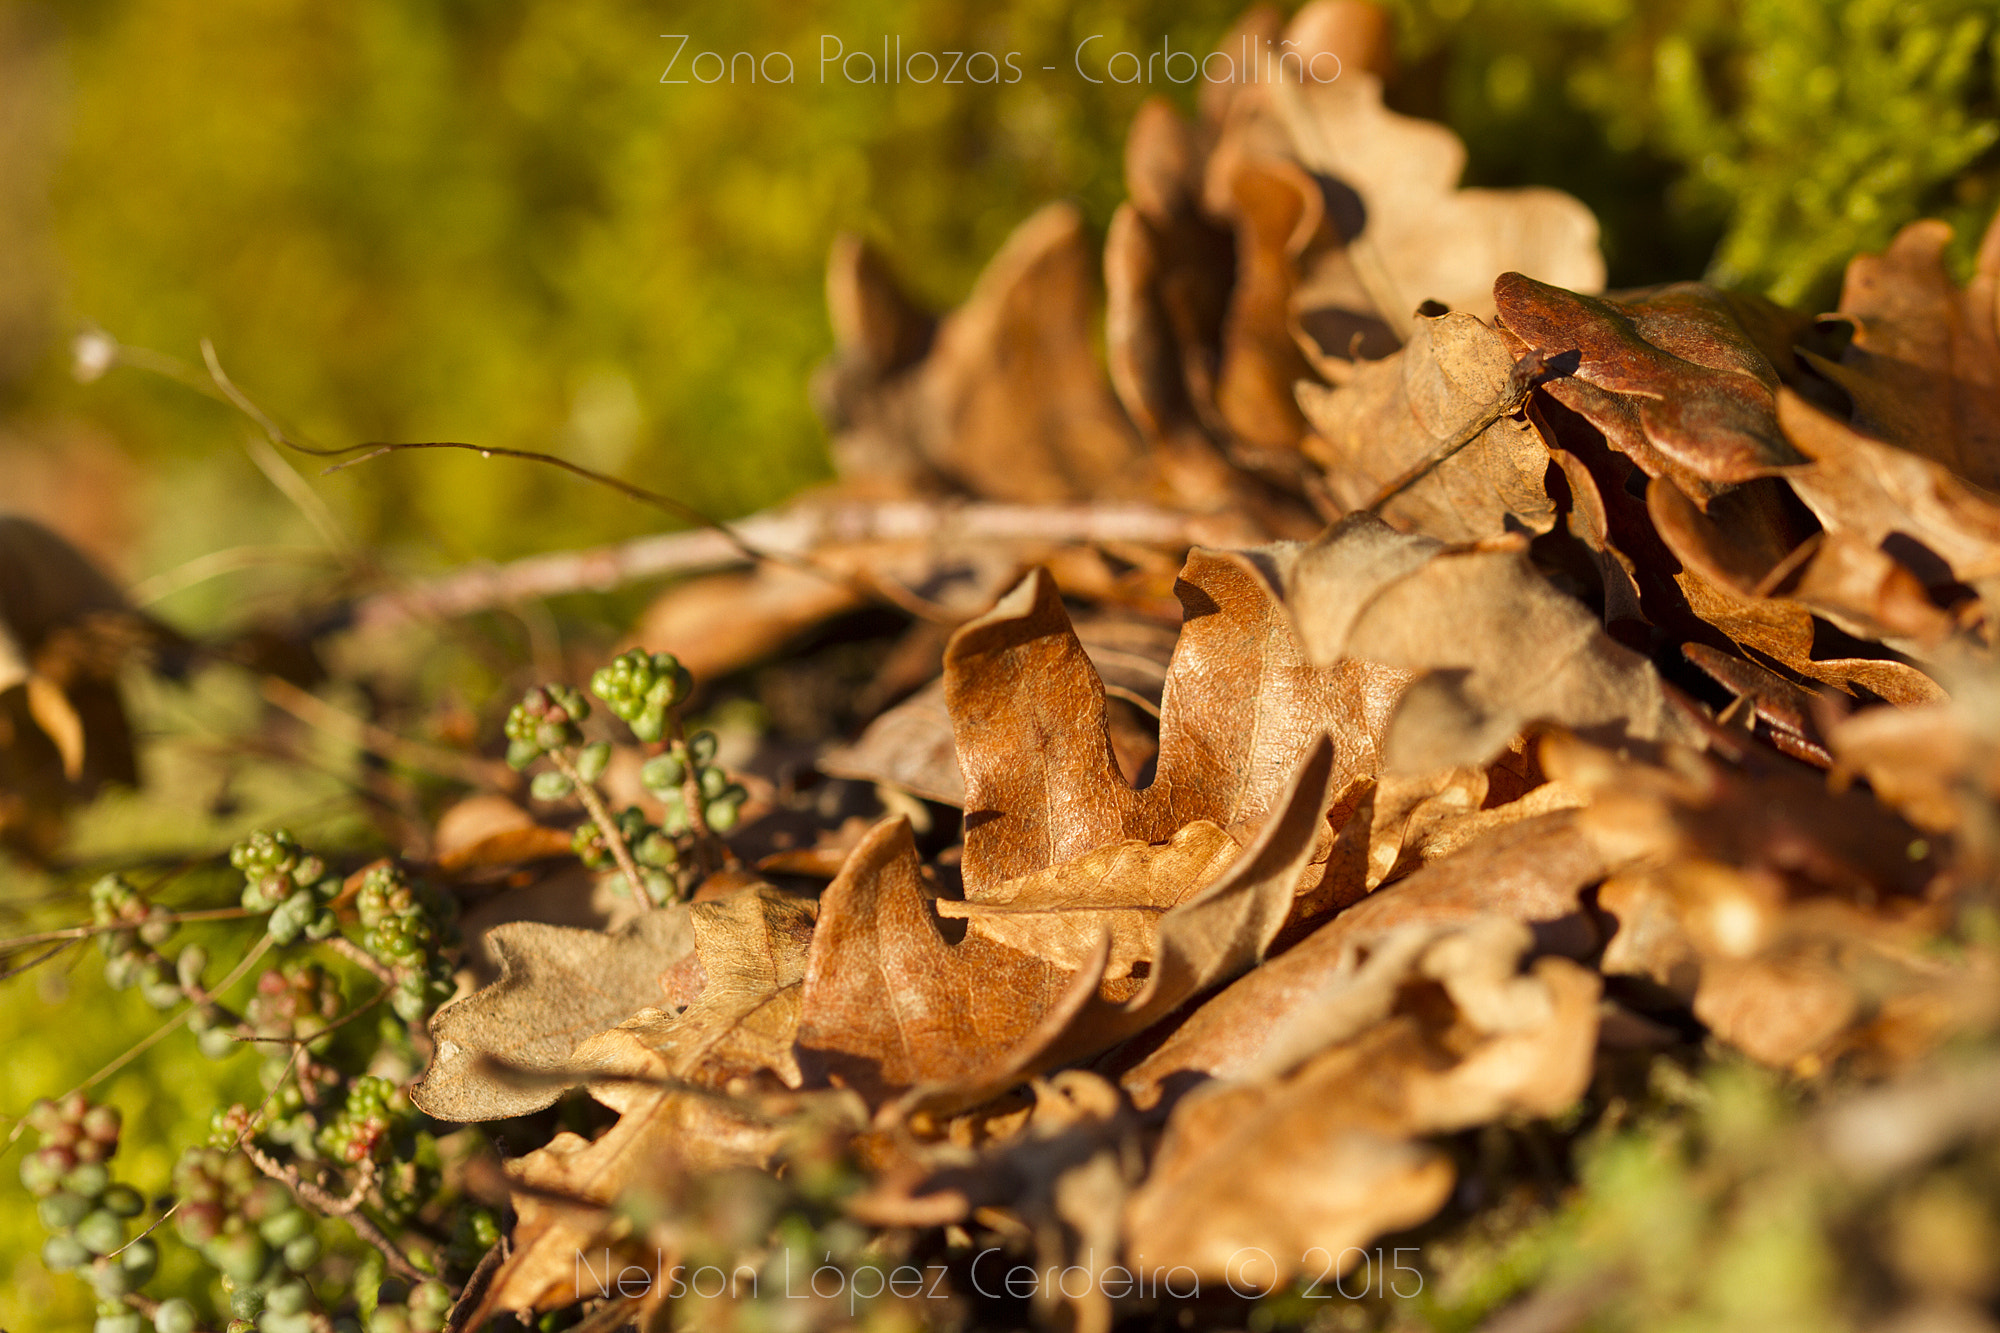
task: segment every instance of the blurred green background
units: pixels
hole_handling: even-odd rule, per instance
[[[1209,45],[1238,12],[1231,0],[1020,0],[990,7],[889,0],[691,6],[622,0],[208,0],[8,0],[0,16],[0,422],[16,503],[51,509],[129,576],[155,574],[225,545],[320,541],[243,456],[244,422],[174,385],[124,369],[85,387],[68,378],[67,339],[84,326],[191,361],[207,336],[236,380],[299,432],[324,442],[437,438],[552,450],[730,515],[771,503],[828,474],[805,378],[831,342],[820,302],[821,260],[835,231],[853,227],[886,244],[916,291],[948,305],[1014,223],[1046,198],[1072,196],[1101,227],[1119,198],[1123,126],[1148,90],[1190,101],[1192,89],[1088,84],[1069,65],[1078,40],[1102,32],[1105,49]],[[1405,61],[1393,100],[1456,125],[1471,146],[1473,183],[1556,183],[1599,211],[1616,284],[1711,275],[1812,307],[1831,304],[1844,258],[1925,212],[1975,226],[1995,202],[1994,7],[1986,0],[1398,0]],[[656,527],[657,515],[530,467],[434,454],[396,457],[315,484],[351,536],[403,567],[519,554]],[[853,51],[899,36],[905,49],[1017,51],[1028,77],[1001,87],[821,84],[822,35]],[[701,50],[791,55],[798,82],[660,83],[677,43],[659,34],[687,34],[677,78]],[[169,601],[168,612],[204,622],[239,609],[256,571]]]
[[[1089,84],[1069,68],[1078,41],[1101,32],[1104,49],[1204,48],[1238,15],[1234,0],[1022,0],[974,7],[927,0],[748,1],[702,6],[610,0],[0,0],[0,506],[35,512],[131,580],[156,579],[218,549],[281,547],[290,552],[164,595],[157,608],[189,630],[214,629],[306,587],[329,540],[250,458],[242,418],[166,379],[123,368],[86,385],[71,376],[70,340],[85,327],[192,363],[208,337],[236,382],[300,433],[325,443],[437,439],[552,451],[730,517],[770,504],[830,475],[805,382],[829,343],[820,268],[834,233],[854,228],[882,242],[914,289],[941,308],[957,300],[1010,228],[1043,200],[1070,196],[1100,228],[1121,197],[1120,148],[1130,114],[1149,91],[1192,105],[1192,89]],[[1844,260],[1925,214],[1959,225],[1961,263],[2000,196],[1997,14],[1991,0],[1395,0],[1404,48],[1393,104],[1452,123],[1471,149],[1470,184],[1558,184],[1598,211],[1615,285],[1706,275],[1814,309],[1831,306]],[[661,517],[580,482],[520,463],[430,452],[391,457],[323,479],[312,460],[292,460],[347,541],[409,571],[612,539],[661,526]],[[68,1086],[146,1030],[133,996],[106,997],[89,961],[0,989],[0,1114]],[[160,1189],[173,1145],[198,1140],[222,1087],[171,1073],[192,1057],[170,1040],[113,1085],[133,1128],[127,1178]],[[844,47],[1018,52],[1024,79],[996,87],[820,83],[822,34]],[[40,1230],[14,1197],[0,1209],[0,1326],[69,1327],[84,1316],[81,1283],[49,1281],[33,1258]],[[678,78],[700,51],[790,54],[796,83],[661,84],[675,41],[685,33]],[[178,708],[218,733],[257,701],[227,682],[141,708],[155,720]],[[267,806],[339,802],[337,781],[273,769],[255,794]],[[16,919],[73,918],[73,904],[14,904]]]

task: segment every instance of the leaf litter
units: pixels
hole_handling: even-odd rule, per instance
[[[581,1089],[614,1118],[595,1138],[566,1130],[504,1164],[515,1222],[504,1258],[454,1326],[595,1301],[592,1326],[680,1326],[664,1292],[695,1255],[761,1270],[792,1253],[774,1231],[788,1206],[867,1228],[867,1263],[938,1263],[961,1299],[995,1247],[1088,1280],[1026,1292],[1034,1317],[1087,1331],[1174,1306],[1179,1293],[1111,1282],[1160,1265],[1239,1296],[1277,1292],[1405,1233],[1478,1213],[1469,1142],[1605,1109],[1632,1051],[1767,1066],[1865,1129],[1902,1087],[1951,1076],[1939,1053],[2000,1023],[1992,927],[2000,708],[1991,659],[2000,562],[2000,223],[1963,288],[1943,268],[1944,224],[1924,221],[1851,266],[1838,313],[1821,317],[1696,283],[1609,294],[1590,213],[1556,191],[1459,189],[1465,151],[1446,129],[1386,109],[1388,20],[1370,5],[1316,1],[1285,25],[1260,8],[1230,35],[1340,62],[1339,81],[1208,87],[1195,120],[1156,100],[1132,124],[1124,204],[1098,257],[1076,210],[1055,204],[1021,224],[957,311],[925,311],[865,242],[836,243],[827,284],[838,348],[816,384],[841,476],[796,514],[866,503],[1158,508],[1187,538],[832,534],[796,560],[686,579],[641,618],[635,638],[726,675],[884,601],[902,616],[852,727],[819,750],[819,771],[877,796],[872,817],[815,806],[806,847],[772,853],[755,817],[732,835],[735,858],[683,902],[602,930],[517,919],[485,930],[499,977],[438,1012],[416,1104],[442,1121],[511,1121]],[[153,629],[39,531],[0,529],[0,764],[56,766],[71,786],[120,775],[122,717],[88,691]],[[511,808],[465,816],[438,863],[448,875],[527,865],[560,851],[556,835]],[[647,1277],[636,1297],[591,1290],[573,1259],[601,1249]],[[43,843],[53,811],[0,805],[0,833]],[[769,821],[807,809],[745,761]],[[1574,1289],[1602,1305],[1625,1278],[1609,1268]],[[908,1318],[963,1317],[896,1293]],[[853,1316],[821,1299],[801,1328]]]

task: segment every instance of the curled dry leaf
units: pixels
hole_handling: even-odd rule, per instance
[[[1403,698],[1384,743],[1389,767],[1410,773],[1489,761],[1532,721],[1550,721],[1581,731],[1640,739],[1694,739],[1695,730],[1669,698],[1651,663],[1609,639],[1594,617],[1537,573],[1518,544],[1453,548],[1426,537],[1398,533],[1369,513],[1350,515],[1309,546],[1280,545],[1255,558],[1255,566],[1284,601],[1310,660],[1328,665],[1361,660],[1428,675]]]
[[[1161,916],[1220,877],[1239,852],[1236,843],[1218,826],[1206,820],[1188,824],[1163,845],[1129,841],[1102,848],[1069,862],[986,888],[973,900],[936,900],[940,917],[965,919],[969,932],[1075,970],[1088,966],[1103,934],[1109,933],[1111,945],[1104,976],[1111,981],[1125,978],[1152,962]]]
[[[886,334],[861,317],[836,332],[865,342],[845,345],[833,376],[860,368],[865,378],[825,390],[836,406],[834,451],[850,484],[876,481],[899,490],[955,490],[997,500],[1047,503],[1143,494],[1148,470],[1133,431],[1099,372],[1091,343],[1096,301],[1094,263],[1081,216],[1069,205],[1053,203],[1021,224],[984,271],[964,305],[940,321],[920,360],[905,362],[919,342],[917,322],[901,310],[879,321],[892,329]],[[832,289],[838,294],[852,287],[859,308],[892,310],[881,273],[849,283],[844,274],[852,262],[837,251]]]
[[[1599,978],[1568,959],[1543,958],[1522,976],[1514,968],[1532,940],[1527,927],[1496,919],[1428,941],[1421,951],[1383,947],[1404,964],[1387,1015],[1312,1056],[1290,1077],[1202,1086],[1176,1103],[1151,1171],[1125,1207],[1127,1251],[1158,1265],[1185,1264],[1199,1274],[1269,1291],[1291,1280],[1316,1250],[1337,1257],[1383,1233],[1424,1221],[1444,1203],[1455,1177],[1447,1158],[1417,1136],[1474,1125],[1507,1114],[1551,1115],[1570,1105],[1587,1086],[1596,1042]]]
[[[1928,1046],[1953,1022],[1950,967],[1920,947],[1938,928],[1938,903],[1924,894],[1937,867],[1936,848],[1864,790],[1829,791],[1825,775],[1776,760],[1760,760],[1743,770],[1693,755],[1671,756],[1666,767],[1624,761],[1570,742],[1547,752],[1550,768],[1593,795],[1582,824],[1608,859],[1628,865],[1599,891],[1599,905],[1617,924],[1600,965],[1606,973],[1642,974],[1683,999],[1719,1036],[1762,1062],[1785,1067],[1854,1051],[1894,1063]]]
[[[170,632],[134,611],[118,588],[67,541],[31,519],[0,514],[0,838],[33,857],[50,852],[62,834],[64,812],[72,802],[89,797],[107,783],[135,784],[138,777],[130,727],[118,692],[117,675],[122,665],[148,648],[179,642]]]
[[[1537,925],[1557,941],[1568,939],[1576,953],[1587,956],[1595,942],[1579,921],[1569,930],[1555,925],[1577,916],[1579,894],[1604,876],[1607,863],[1597,847],[1577,826],[1575,813],[1562,810],[1522,821],[1495,832],[1346,909],[1295,946],[1239,979],[1196,1009],[1122,1080],[1142,1105],[1153,1105],[1163,1090],[1194,1075],[1233,1080],[1247,1077],[1267,1060],[1267,1053],[1300,1039],[1287,1028],[1294,1014],[1307,1041],[1321,1031],[1324,1007],[1350,1008],[1355,986],[1367,989],[1362,955],[1386,947],[1383,941],[1407,929],[1444,930],[1492,916]]]
[[[1581,357],[1572,375],[1551,381],[1544,391],[1597,426],[1612,447],[1630,456],[1650,476],[1668,478],[1700,506],[1731,484],[1781,473],[1806,461],[1779,431],[1773,404],[1780,376],[1749,330],[1769,314],[1747,298],[1721,293],[1697,283],[1675,284],[1623,303],[1586,296],[1515,273],[1503,274],[1493,288],[1500,321],[1526,348],[1549,358],[1576,352]]]
[[[1809,355],[1809,364],[1849,394],[1857,428],[1929,459],[1976,486],[2000,491],[2000,225],[1990,225],[1980,248],[1971,282],[1961,290],[1947,272],[1943,252],[1953,233],[1949,224],[1930,219],[1905,226],[1883,255],[1856,255],[1848,267],[1838,310],[1855,324],[1852,342],[1837,359]]]
[[[1328,490],[1345,511],[1366,508],[1391,484],[1437,455],[1507,392],[1513,360],[1499,334],[1467,313],[1453,312],[1435,317],[1417,316],[1406,347],[1382,360],[1358,365],[1344,385],[1330,389],[1306,382],[1297,391],[1316,433],[1306,441],[1306,451],[1327,473]],[[1556,507],[1544,483],[1550,456],[1532,425],[1503,417],[1378,511],[1394,526],[1447,541],[1474,541],[1512,530],[1547,532],[1555,523]]]
[[[1399,331],[1421,303],[1429,299],[1485,319],[1494,315],[1494,279],[1518,271],[1575,291],[1596,292],[1605,282],[1596,219],[1582,203],[1560,191],[1536,188],[1508,190],[1458,189],[1466,159],[1463,144],[1444,126],[1392,113],[1383,105],[1381,79],[1363,69],[1329,81],[1272,84],[1271,90],[1303,165],[1353,192],[1358,215],[1341,219],[1347,257],[1379,315]]]
[[[835,1081],[878,1103],[905,1089],[897,1110],[952,1111],[988,1099],[1039,1070],[1080,1059],[1141,1031],[1193,996],[1246,970],[1264,955],[1289,913],[1324,820],[1333,765],[1332,746],[1322,738],[1289,784],[1279,814],[1222,874],[1160,915],[1145,980],[1105,978],[1116,932],[1106,924],[1104,909],[1125,906],[1117,902],[1079,907],[1012,939],[1033,945],[1053,933],[1069,934],[1061,954],[1084,960],[1073,970],[970,930],[956,945],[945,940],[924,888],[906,822],[889,820],[870,836],[826,894],[808,968],[799,1033],[800,1067],[810,1081]],[[1060,871],[1098,879],[1106,858],[1087,854]],[[1192,866],[1195,859],[1171,849],[1153,860]],[[1198,833],[1182,844],[1186,850],[1214,837]]]
[[[1670,482],[1656,477],[1646,487],[1647,510],[1660,539],[1682,565],[1672,574],[1695,614],[1745,647],[1754,649],[1808,678],[1825,681],[1853,692],[1855,686],[1898,704],[1919,704],[1942,698],[1943,690],[1917,667],[1892,659],[1837,656],[1820,649],[1815,612],[1856,637],[1934,644],[1951,632],[1951,619],[1933,605],[1914,576],[1877,547],[1844,532],[1813,534],[1781,481],[1751,482],[1713,498],[1705,514]]]
[[[1834,725],[1828,739],[1843,773],[1862,774],[1880,799],[1927,832],[1950,833],[1977,819],[1985,803],[2000,800],[2000,738],[1990,686],[1966,681],[1957,698],[1926,707],[1903,709],[1878,708],[1859,712]]]
[[[946,653],[945,680],[967,791],[964,870],[969,893],[1126,839],[1158,843],[1195,820],[1253,829],[1268,819],[1317,737],[1333,736],[1335,791],[1377,771],[1379,737],[1406,676],[1399,670],[1360,660],[1319,668],[1309,664],[1276,599],[1238,556],[1195,549],[1177,586],[1187,617],[1164,688],[1156,777],[1136,792],[1118,770],[1107,736],[1102,687],[1047,576],[1036,572],[990,612],[956,633]]]
[[[1788,437],[1815,466],[1791,479],[1794,489],[1829,531],[1848,533],[1875,547],[1896,539],[1917,543],[1943,561],[1956,581],[1972,586],[1990,608],[2000,583],[2000,501],[1926,456],[1870,437],[1818,409],[1788,389],[1778,398],[1778,417]]]
[[[807,1081],[851,1087],[874,1103],[917,1083],[970,1076],[1022,1041],[1072,987],[1070,970],[974,933],[950,944],[939,927],[907,820],[894,817],[872,830],[825,893],[805,972],[797,1037],[799,1066]]]

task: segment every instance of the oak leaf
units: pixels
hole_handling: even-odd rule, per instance
[[[1275,545],[1259,567],[1289,611],[1309,659],[1329,666],[1361,660],[1425,675],[1402,699],[1383,743],[1389,767],[1413,773],[1460,764],[1483,765],[1535,720],[1638,739],[1692,739],[1698,734],[1668,697],[1651,663],[1610,639],[1585,607],[1560,593],[1535,570],[1519,543],[1453,548],[1426,537],[1398,533],[1366,512],[1348,516],[1309,546]]]
[[[1579,353],[1574,373],[1548,382],[1544,391],[1597,426],[1612,447],[1629,455],[1650,476],[1668,478],[1700,506],[1732,484],[1785,472],[1805,461],[1778,429],[1774,399],[1781,377],[1749,329],[1771,313],[1750,300],[1694,283],[1674,284],[1622,302],[1586,296],[1514,272],[1501,275],[1493,289],[1501,324],[1528,349],[1547,358]]]
[[[1348,381],[1334,389],[1301,383],[1297,394],[1315,430],[1304,449],[1325,471],[1329,492],[1345,511],[1365,508],[1393,482],[1438,454],[1507,391],[1513,360],[1500,336],[1471,315],[1455,311],[1437,317],[1418,316],[1406,346],[1391,356],[1357,365]],[[1544,483],[1550,457],[1532,425],[1503,417],[1378,511],[1393,525],[1447,541],[1474,541],[1510,530],[1547,532],[1555,523],[1556,507]]]
[[[502,969],[496,983],[438,1009],[428,1025],[436,1051],[422,1081],[412,1086],[411,1097],[425,1113],[447,1121],[481,1121],[525,1114],[555,1102],[566,1085],[559,1078],[529,1082],[496,1074],[492,1061],[524,1074],[565,1072],[577,1046],[660,1000],[659,977],[693,949],[694,940],[685,906],[645,913],[618,934],[521,922],[495,927],[487,937]]]
[[[1567,1107],[1588,1085],[1597,1030],[1598,976],[1566,959],[1541,958],[1524,977],[1513,972],[1532,935],[1520,922],[1492,921],[1426,941],[1425,949],[1399,953],[1406,970],[1391,1013],[1314,1055],[1291,1077],[1204,1085],[1176,1102],[1152,1169],[1125,1207],[1127,1251],[1266,1291],[1286,1283],[1319,1249],[1331,1257],[1429,1217],[1447,1199],[1455,1176],[1447,1158],[1417,1138],[1508,1114],[1550,1115]]]

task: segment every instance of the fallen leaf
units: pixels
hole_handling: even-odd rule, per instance
[[[1357,365],[1347,383],[1333,389],[1301,383],[1297,393],[1316,433],[1306,441],[1306,452],[1325,470],[1329,492],[1345,511],[1368,507],[1387,486],[1435,456],[1506,392],[1513,361],[1499,335],[1470,315],[1454,312],[1435,317],[1418,316],[1406,347],[1384,359]],[[1472,541],[1514,530],[1546,532],[1555,524],[1556,507],[1544,483],[1550,455],[1531,425],[1503,417],[1378,511],[1394,526],[1447,541]]]
[[[1695,283],[1675,284],[1620,303],[1584,295],[1508,272],[1493,287],[1499,318],[1507,331],[1546,359],[1573,352],[1581,355],[1574,373],[1549,381],[1543,391],[1596,425],[1612,448],[1628,454],[1649,476],[1669,479],[1701,507],[1731,484],[1783,473],[1806,461],[1779,431],[1773,403],[1780,377],[1737,313],[1748,301]]]
[[[1990,607],[2000,586],[2000,501],[1925,456],[1869,437],[1815,407],[1789,389],[1778,396],[1778,418],[1787,436],[1815,466],[1792,477],[1791,485],[1829,531],[1849,533],[1877,547],[1894,538],[1908,539],[1935,553],[1958,580],[1975,588]]]
[[[676,1013],[650,1006],[577,1046],[568,1058],[571,1070],[596,1076],[606,1071],[633,1077],[663,1076],[725,1090],[734,1081],[768,1069],[788,1086],[797,1087],[802,1079],[793,1052],[807,957],[818,905],[814,900],[791,896],[767,884],[755,884],[722,897],[690,904],[687,914],[701,981],[690,1003]]]
[[[643,914],[618,934],[521,922],[495,927],[487,937],[500,960],[501,976],[495,983],[439,1009],[429,1021],[435,1053],[423,1079],[411,1087],[412,1100],[427,1114],[446,1121],[482,1121],[524,1114],[554,1103],[565,1088],[561,1081],[527,1082],[496,1076],[489,1061],[526,1073],[566,1071],[577,1046],[659,1001],[659,978],[694,946],[687,908],[669,908]]]
[[[1357,955],[1404,930],[1454,928],[1490,916],[1546,926],[1577,914],[1579,894],[1606,874],[1606,862],[1595,843],[1577,827],[1575,813],[1561,810],[1509,825],[1349,907],[1294,946],[1238,980],[1193,1011],[1163,1042],[1121,1078],[1142,1106],[1151,1105],[1162,1089],[1193,1074],[1225,1079],[1240,1078],[1262,1061],[1268,1044],[1284,1029],[1288,1019],[1331,988],[1348,986],[1357,966]]]
[[[1379,315],[1400,331],[1420,304],[1429,299],[1486,320],[1495,314],[1495,278],[1516,271],[1573,291],[1594,292],[1605,282],[1595,217],[1577,199],[1556,190],[1533,188],[1502,190],[1457,188],[1466,160],[1464,146],[1447,127],[1390,112],[1383,104],[1381,79],[1363,68],[1327,81],[1273,83],[1271,90],[1300,159],[1311,170],[1350,189],[1359,202],[1359,217],[1340,226],[1355,271]]]
[[[894,817],[873,829],[821,897],[820,916],[805,969],[797,1036],[799,1068],[807,1082],[852,1087],[872,1103],[919,1082],[957,1079],[983,1067],[1021,1041],[1068,990],[1072,972],[1049,961],[969,933],[955,945],[946,941],[934,912],[907,820]]]
[[[1143,494],[1147,469],[1137,439],[1100,373],[1092,346],[1096,268],[1080,214],[1067,204],[1050,204],[1021,224],[990,262],[963,306],[941,320],[921,360],[847,395],[833,446],[849,482],[866,482],[869,468],[899,489],[956,490],[996,500],[1043,503]],[[836,255],[836,270],[849,262]]]
[[[1446,1201],[1456,1174],[1442,1152],[1416,1139],[1509,1114],[1549,1115],[1568,1107],[1587,1087],[1596,1039],[1599,978],[1567,959],[1541,958],[1524,977],[1515,975],[1515,962],[1530,944],[1530,931],[1516,922],[1496,922],[1430,940],[1420,954],[1402,953],[1406,971],[1394,1011],[1312,1057],[1290,1078],[1204,1085],[1176,1102],[1152,1169],[1126,1205],[1126,1247],[1152,1264],[1187,1266],[1204,1277],[1234,1279],[1233,1287],[1268,1291],[1284,1285],[1323,1252],[1337,1269],[1354,1246],[1425,1220]]]
[[[1943,252],[1953,233],[1948,223],[1928,219],[1903,227],[1884,254],[1856,256],[1849,264],[1838,310],[1854,322],[1854,338],[1837,360],[1811,355],[1808,362],[1852,397],[1856,427],[1934,461],[1977,487],[2000,491],[2000,305],[1996,305],[1996,285],[2000,283],[2000,226],[1988,226],[1969,285],[1960,290],[1946,269]]]
[[[1449,548],[1427,537],[1397,533],[1371,514],[1349,515],[1310,546],[1276,546],[1256,564],[1288,608],[1310,660],[1329,665],[1359,660],[1427,675],[1406,693],[1383,741],[1388,767],[1419,773],[1460,764],[1484,765],[1532,721],[1552,721],[1577,730],[1640,739],[1693,739],[1697,733],[1669,700],[1651,664],[1610,639],[1584,606],[1564,596],[1537,573],[1520,546]]]
[[[976,899],[936,901],[940,917],[965,920],[971,933],[1077,971],[1090,963],[1101,933],[1109,932],[1112,945],[1104,977],[1110,981],[1126,978],[1153,959],[1161,919],[1167,911],[1219,878],[1239,852],[1237,845],[1217,824],[1198,820],[1182,828],[1164,845],[1129,841],[1101,848],[1072,861],[982,889]]]
[[[1378,769],[1377,739],[1405,678],[1402,672],[1359,660],[1322,670],[1308,664],[1277,601],[1236,556],[1196,549],[1177,585],[1187,616],[1164,689],[1156,777],[1138,792],[1119,773],[1106,736],[1102,687],[1046,575],[1034,574],[985,615],[958,630],[946,652],[945,682],[966,784],[965,874],[969,897],[978,887],[1026,875],[1117,841],[1161,842],[1196,819],[1253,829],[1268,818],[1310,746],[1324,733],[1335,737],[1335,789]]]

